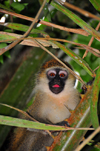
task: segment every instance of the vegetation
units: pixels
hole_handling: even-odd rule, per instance
[[[89,4],[94,10],[93,14],[80,8],[75,6],[75,1],[72,6],[72,4],[67,2],[63,3],[59,0],[56,2],[52,0],[49,5],[49,0],[45,0],[34,1],[35,6],[30,9],[31,2],[14,2],[7,0],[0,4],[0,15],[3,17],[8,15],[8,18],[6,18],[6,22],[0,22],[1,27],[0,36],[0,60],[1,64],[6,63],[4,56],[11,58],[10,52],[17,51],[19,45],[36,47],[38,47],[30,50],[31,47],[27,47],[30,49],[23,56],[19,64],[16,68],[9,82],[5,84],[4,88],[0,96],[0,124],[4,125],[36,128],[38,124],[40,129],[53,130],[61,130],[60,134],[55,138],[55,142],[53,144],[48,150],[58,150],[56,151],[65,150],[72,151],[87,150],[100,151],[100,138],[99,136],[100,128],[99,124],[100,106],[100,52],[99,48],[100,34],[98,31],[100,27],[100,19],[99,15],[100,7],[100,0],[90,0]],[[59,127],[47,125],[39,123],[33,123],[29,121],[24,121],[19,119],[7,116],[15,116],[17,111],[23,114],[27,112],[13,108],[12,106],[22,109],[27,105],[28,106],[33,102],[33,98],[28,102],[30,94],[32,90],[34,85],[33,76],[37,71],[37,69],[43,61],[47,59],[51,56],[60,61],[58,58],[59,55],[58,50],[59,49],[64,52],[60,59],[69,60],[70,57],[70,62],[79,75],[70,71],[76,76],[79,81],[78,86],[79,91],[82,93],[80,89],[81,85],[83,86],[84,92],[80,103],[77,107],[72,113],[68,121],[71,127],[65,132],[66,127]],[[10,129],[10,127],[6,126],[0,126],[0,147],[3,144]],[[43,20],[37,21],[40,19],[42,14]],[[92,132],[88,131],[91,127]],[[82,140],[83,136],[87,139]],[[57,22],[56,25],[53,21]],[[41,6],[38,6],[40,2]],[[83,16],[86,16],[85,20]],[[17,44],[17,49],[15,50],[16,46]],[[84,128],[81,131],[80,128]],[[26,14],[28,13],[30,17]],[[62,25],[57,25],[60,23]],[[72,128],[74,128],[72,132]],[[62,130],[64,131],[62,134]]]

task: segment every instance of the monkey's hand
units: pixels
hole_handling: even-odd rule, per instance
[[[55,125],[64,126],[70,127],[69,123],[67,121],[63,121],[58,123]]]

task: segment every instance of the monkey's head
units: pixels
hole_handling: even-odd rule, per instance
[[[37,81],[35,89],[36,92],[34,101],[29,111],[34,118],[41,122],[46,123],[53,123],[53,124],[62,122],[63,121],[67,118],[69,118],[71,114],[70,111],[75,109],[78,104],[80,100],[80,96],[78,92],[74,87],[75,82],[76,78],[70,73],[68,69],[64,67],[64,66],[54,59],[48,61],[42,65],[42,66],[37,76]],[[72,69],[72,67],[67,63],[65,63],[68,67]]]
[[[38,88],[42,86],[42,88],[45,92],[45,89],[47,92],[48,88],[49,88],[49,89],[53,94],[57,94],[61,93],[65,88],[67,83],[68,85],[70,82],[71,86],[75,87],[74,86],[76,78],[64,67],[64,66],[54,59],[53,59],[49,61],[45,63],[44,63],[40,70],[40,72],[38,74],[37,78],[37,82]],[[67,62],[64,62],[71,70],[72,68]]]

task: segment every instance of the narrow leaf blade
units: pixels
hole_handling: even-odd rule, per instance
[[[97,107],[99,97],[98,99],[99,95],[100,87],[100,65],[99,68],[97,72],[97,73],[93,86],[93,91],[92,95],[91,99],[92,97],[90,104],[91,118],[92,123],[95,129],[96,128],[99,126],[99,121],[98,116],[97,112],[98,114]]]
[[[55,126],[49,125],[51,126],[41,123],[35,122],[22,119],[14,118],[8,116],[4,116],[0,115],[0,124],[12,126],[16,126],[26,128],[40,129],[43,130],[64,130],[65,128],[59,126]]]
[[[99,33],[95,30],[88,24],[83,20],[71,11],[63,6],[60,5],[55,2],[54,2],[49,3],[56,8],[56,9],[60,11],[66,15],[71,19],[78,25],[89,33],[94,37],[100,41],[100,33]],[[48,0],[47,0],[48,2],[50,1]]]
[[[96,9],[99,11],[100,11],[100,0],[90,0],[90,1],[95,8]]]
[[[88,74],[92,76],[93,78],[95,75],[94,71],[92,71],[92,70],[86,62],[80,57],[71,50],[68,48],[67,48],[63,45],[59,43],[54,41],[53,43],[55,44],[61,49],[68,55],[76,62],[86,70]]]

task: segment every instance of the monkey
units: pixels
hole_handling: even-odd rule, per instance
[[[69,71],[67,68],[66,68],[60,63],[54,59],[51,59],[43,64],[36,76],[37,76],[36,80],[35,93],[35,98],[33,104],[27,109],[27,113],[32,117],[38,121],[42,123],[60,125],[64,122],[64,120],[69,118],[71,114],[71,111],[75,109],[79,103],[80,101],[80,95],[77,90],[74,87],[76,79]],[[17,128],[14,133],[12,139],[10,147],[11,148],[6,151],[47,151],[46,147],[51,145],[54,141],[52,137],[48,134],[40,130],[36,131],[31,129],[23,128]],[[64,62],[69,68],[73,70],[71,66],[66,62]],[[24,116],[23,119],[28,119],[29,121],[29,118]]]

